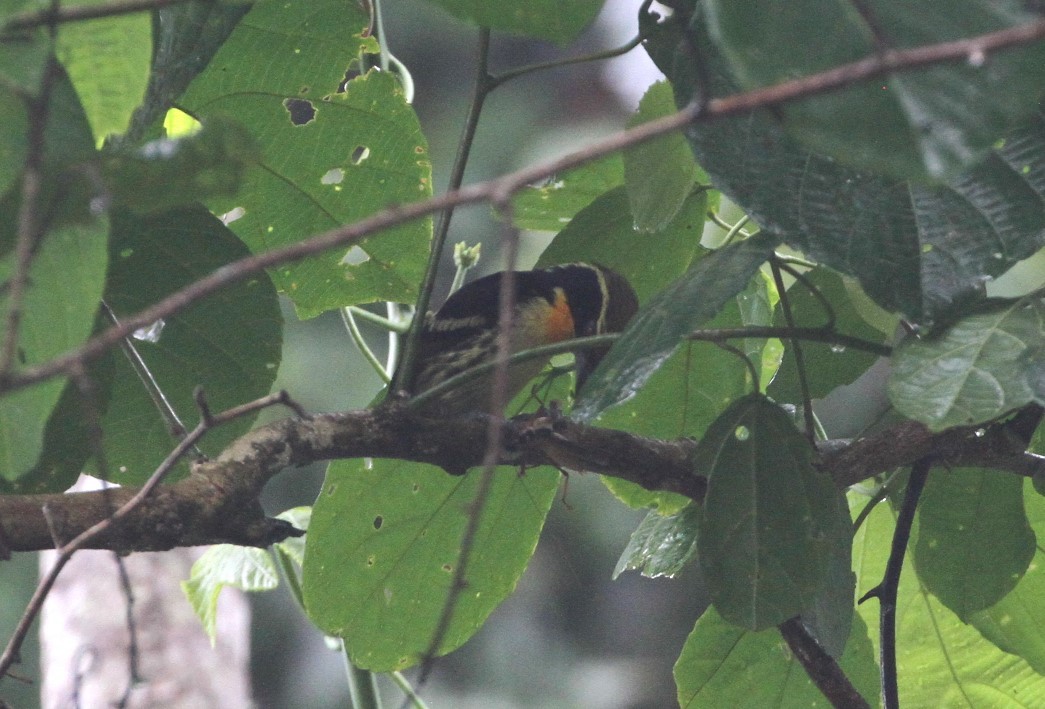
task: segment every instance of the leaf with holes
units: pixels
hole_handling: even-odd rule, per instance
[[[313,511],[306,543],[303,588],[308,615],[323,631],[343,638],[354,665],[379,672],[403,669],[422,660],[432,641],[449,598],[455,599],[454,610],[436,655],[444,655],[463,644],[515,587],[534,550],[559,482],[559,472],[548,468],[528,469],[524,476],[509,468],[498,468],[482,509],[475,504],[482,477],[479,470],[456,478],[435,467],[401,461],[377,460],[372,462],[340,461],[331,465]],[[471,515],[480,514],[478,531],[470,550],[463,586],[455,590],[452,586],[455,570],[462,562],[462,537]]]
[[[201,119],[229,113],[252,131],[265,157],[249,174],[237,199],[212,199],[211,206],[218,214],[240,208],[230,227],[255,253],[292,244],[312,235],[361,220],[388,205],[414,202],[432,196],[431,169],[427,145],[412,107],[406,102],[402,88],[392,73],[370,71],[346,81],[346,72],[358,64],[360,54],[375,51],[374,38],[365,35],[369,17],[356,5],[333,0],[310,2],[306,12],[296,4],[260,2],[243,18],[206,69],[193,82],[179,106]],[[380,300],[411,302],[425,270],[431,234],[431,219],[422,219],[387,230],[352,245],[274,269],[272,276],[278,287],[293,300],[299,314],[308,318],[338,306]]]
[[[1030,402],[1042,399],[1033,385],[1037,365],[1025,356],[1028,351],[1038,352],[1045,342],[1045,304],[1034,297],[1014,301],[990,302],[977,313],[963,318],[937,335],[921,339],[909,337],[896,348],[888,388],[889,398],[898,411],[936,430],[985,422]]]

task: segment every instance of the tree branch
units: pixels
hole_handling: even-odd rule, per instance
[[[322,460],[367,457],[394,458],[436,465],[455,475],[482,464],[487,449],[488,417],[472,416],[449,420],[423,418],[401,404],[381,408],[284,419],[259,428],[234,441],[217,459],[195,464],[189,478],[158,488],[133,512],[90,541],[86,546],[126,552],[215,543],[265,546],[295,533],[291,527],[265,517],[257,498],[267,481],[282,470]],[[671,491],[702,502],[707,480],[692,468],[692,457],[697,444],[693,439],[659,440],[542,415],[524,415],[503,423],[505,448],[500,464],[535,466],[549,464],[572,470],[593,472],[630,481],[650,491]],[[1020,416],[988,426],[954,429],[934,434],[920,424],[906,421],[874,436],[854,441],[831,441],[821,445],[820,467],[831,475],[840,489],[932,454],[941,468],[965,466],[987,467],[1025,476],[1045,473],[1045,457],[1025,452],[1025,442],[1009,428]],[[61,538],[69,539],[102,520],[137,493],[133,487],[106,491],[48,495],[0,496],[0,536],[10,551],[33,551],[54,547],[49,517]]]

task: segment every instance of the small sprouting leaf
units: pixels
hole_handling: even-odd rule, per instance
[[[1038,351],[1045,343],[1045,306],[1039,298],[1029,297],[1020,300],[990,303],[977,313],[964,317],[941,333],[921,339],[909,338],[896,347],[888,389],[889,398],[897,410],[937,431],[950,427],[984,422],[1041,398],[1034,385],[1038,364],[1026,354]]]
[[[278,574],[272,559],[268,552],[262,549],[225,544],[220,544],[207,549],[193,565],[189,579],[181,584],[183,590],[214,646],[216,640],[218,600],[221,592],[228,585],[246,592],[268,591],[278,587]]]

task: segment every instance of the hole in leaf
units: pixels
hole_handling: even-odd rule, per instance
[[[242,217],[247,213],[243,207],[236,207],[219,217],[220,221],[224,224],[227,225]]]
[[[383,517],[379,515],[374,518],[373,525],[375,529],[380,529],[383,524]]]
[[[340,168],[332,168],[323,175],[321,179],[321,184],[326,185],[336,185],[341,183],[344,178],[344,171]]]
[[[292,124],[296,126],[302,126],[307,124],[315,119],[316,110],[312,102],[305,100],[288,98],[283,101],[283,105],[289,113]]]
[[[370,257],[368,253],[357,245],[353,245],[342,259],[341,263],[346,265],[353,266],[362,264],[370,260]]]
[[[360,145],[355,148],[351,154],[350,161],[355,165],[359,165],[369,157],[370,151],[368,147]]]

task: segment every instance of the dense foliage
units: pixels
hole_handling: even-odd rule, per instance
[[[574,420],[662,440],[693,439],[692,472],[708,480],[703,500],[605,478],[622,503],[649,511],[616,569],[668,577],[699,564],[713,604],[697,622],[674,667],[681,706],[798,706],[825,701],[776,630],[796,617],[872,706],[879,701],[879,596],[883,584],[912,464],[929,472],[920,498],[895,603],[899,693],[906,706],[1004,706],[1045,702],[1045,561],[1035,536],[1045,522],[1045,503],[1028,478],[1044,473],[1033,432],[1045,399],[1045,277],[1039,251],[1045,244],[1045,117],[1040,108],[1045,43],[1030,35],[1000,47],[982,37],[1044,22],[1026,3],[989,0],[749,3],[692,0],[655,12],[637,7],[642,45],[667,78],[650,86],[630,127],[697,107],[684,129],[636,145],[608,142],[580,164],[515,190],[497,208],[515,227],[555,234],[538,264],[597,261],[629,277],[643,306],[576,398],[560,377],[543,397],[563,401]],[[411,106],[410,74],[381,51],[368,13],[347,0],[259,1],[250,6],[198,2],[48,27],[28,0],[0,10],[0,311],[5,319],[0,360],[0,492],[10,496],[65,490],[85,468],[128,487],[144,483],[173,447],[171,431],[195,409],[193,390],[202,385],[215,412],[267,394],[278,369],[283,325],[276,293],[286,295],[302,318],[365,303],[415,303],[430,268],[434,211],[402,221],[389,206],[418,204],[434,195],[426,134]],[[462,646],[515,587],[532,555],[561,480],[554,467],[452,476],[429,464],[370,458],[333,461],[315,508],[288,517],[309,530],[304,548],[290,540],[268,553],[219,547],[202,559],[187,589],[209,628],[222,585],[267,586],[282,562],[314,624],[343,641],[354,666],[379,673],[409,668]],[[602,3],[439,1],[462,22],[567,45],[592,20]],[[850,478],[820,464],[856,437],[914,427],[950,443]],[[24,379],[100,332],[180,291],[191,296],[129,339],[139,363],[112,346],[38,381]],[[321,251],[305,249],[193,296],[192,285],[249,256],[300,244],[377,214],[396,223]],[[782,102],[760,89],[867,58],[879,67]],[[243,417],[208,434],[203,452],[215,456],[252,425]],[[998,432],[1016,441],[971,465],[963,447]],[[917,61],[903,51],[971,38],[982,40]],[[736,110],[724,98],[750,91],[756,108]],[[469,201],[498,201],[494,188]]]

